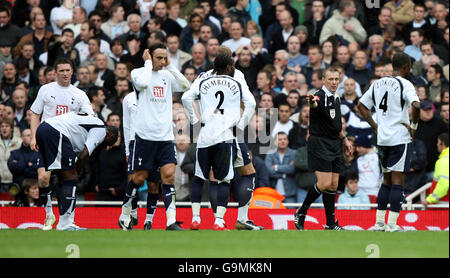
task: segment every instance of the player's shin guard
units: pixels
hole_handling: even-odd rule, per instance
[[[402,204],[404,200],[404,191],[403,186],[399,185],[392,185],[390,192],[389,198],[390,210],[388,217],[388,224],[391,225],[396,225],[399,214]]]
[[[60,217],[58,227],[64,227],[70,224],[71,220],[70,215],[74,211],[76,203],[76,186],[77,180],[67,180],[69,181],[64,181],[60,187],[60,190],[58,204],[60,213]]]
[[[319,198],[322,193],[319,189],[316,183],[314,186],[310,188],[301,207],[298,211],[299,214],[306,215],[307,212],[311,204],[318,198]]]
[[[39,189],[40,199],[43,204],[45,204],[45,207],[46,215],[53,215],[51,193],[52,193],[51,189],[49,185],[45,186],[47,187],[40,187]]]
[[[167,226],[169,226],[174,223],[176,222],[176,216],[175,195],[175,189],[174,185],[163,184],[162,187],[162,198],[165,205],[167,220]]]
[[[148,221],[152,222],[155,211],[157,207],[157,202],[159,198],[159,194],[152,193],[148,192],[147,199],[147,209],[145,222],[149,222]]]
[[[200,224],[200,210],[201,204],[202,190],[204,181],[198,177],[194,177],[194,179],[191,185],[191,193],[192,211],[193,219],[192,217],[192,222],[196,221]]]
[[[239,205],[238,210],[238,215],[237,220],[242,222],[244,223],[249,220],[248,219],[248,210],[249,206],[253,193],[255,185],[255,174],[251,174],[251,175],[242,176],[241,181],[239,186],[239,190],[238,197],[237,195]]]
[[[219,187],[217,181],[210,181],[209,188],[209,198],[212,210],[215,215],[217,212],[218,193]]]
[[[322,197],[326,215],[327,222],[327,226],[333,226],[335,223],[335,200],[336,192],[327,190],[324,192]]]

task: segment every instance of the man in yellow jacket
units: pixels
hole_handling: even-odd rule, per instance
[[[394,22],[398,25],[404,25],[412,21],[414,18],[413,9],[414,11],[414,2],[411,0],[393,0],[388,2],[383,6],[388,7],[392,10],[392,18]]]
[[[449,179],[449,133],[444,133],[439,135],[437,144],[438,152],[440,152],[440,155],[435,165],[435,170],[431,190],[430,189],[431,194],[428,195],[424,204],[433,204],[444,200],[448,201]]]

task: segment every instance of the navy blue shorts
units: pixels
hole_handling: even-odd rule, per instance
[[[130,175],[134,174],[134,165],[133,160],[134,162],[135,144],[135,140],[131,140],[129,143],[129,155],[127,167],[127,174]],[[160,173],[158,169],[154,169],[150,171],[149,170],[149,175],[147,179],[147,181],[152,182],[158,182],[161,180]]]
[[[229,143],[223,142],[209,147],[203,148],[197,148],[196,156],[195,171],[195,175],[205,180],[209,180],[210,170],[212,169],[214,176],[214,178],[220,181],[225,180],[229,180],[233,179],[234,175],[234,168],[233,163],[236,158],[236,146],[235,142]]]
[[[40,168],[45,167],[43,163],[43,158],[42,153],[39,149],[38,153],[37,162],[37,168]]]
[[[247,165],[251,163],[250,155],[247,147],[245,143],[237,143],[235,140],[236,146],[235,145],[236,153],[236,158],[234,162],[234,167],[238,167],[237,168]]]
[[[134,171],[139,170],[148,170],[151,172],[167,164],[177,164],[176,155],[175,144],[171,141],[153,141],[145,140],[140,138],[136,134],[135,139],[133,166]]]
[[[36,140],[39,150],[41,158],[39,160],[40,167],[45,167],[46,171],[57,170],[63,170],[76,169],[76,163],[77,155],[74,151],[69,139],[64,135],[47,123],[43,122],[38,126],[36,133]]]
[[[403,144],[394,146],[378,146],[378,151],[379,159],[382,165],[383,173],[388,173],[393,171],[398,172],[409,172],[411,163],[412,149],[412,142],[407,144]]]

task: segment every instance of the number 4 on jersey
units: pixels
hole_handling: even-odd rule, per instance
[[[387,104],[388,96],[388,92],[386,91],[379,105],[379,109],[382,110],[383,110],[383,114],[386,114],[386,112],[388,108]]]

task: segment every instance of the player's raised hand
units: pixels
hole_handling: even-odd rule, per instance
[[[149,51],[149,49],[145,49],[143,53],[142,59],[143,57],[144,62],[147,60],[151,60],[151,55]]]

